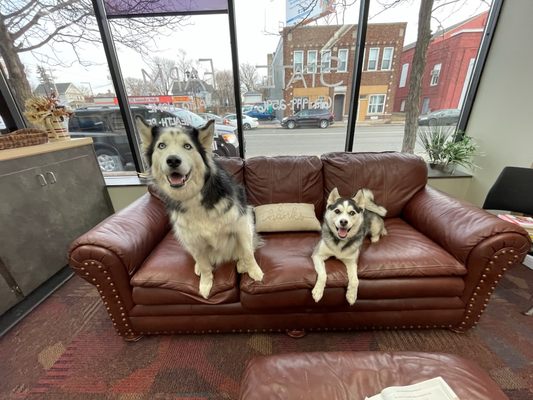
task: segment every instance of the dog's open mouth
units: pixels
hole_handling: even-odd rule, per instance
[[[351,228],[349,229],[341,227],[337,227],[337,233],[339,237],[339,238],[343,239],[347,237],[348,233],[349,232]]]
[[[176,172],[174,172],[167,176],[167,179],[171,187],[176,188],[178,188],[183,187],[188,180],[190,176],[190,171],[188,174],[184,175],[180,174]]]

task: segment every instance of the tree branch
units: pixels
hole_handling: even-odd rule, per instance
[[[29,47],[23,48],[20,47],[16,49],[19,52],[25,52],[34,50],[44,45],[52,40],[57,35],[62,31],[65,29],[70,27],[70,24],[69,24],[58,27],[51,33],[50,33],[48,37],[42,41],[36,44]],[[87,17],[87,15],[83,15],[78,18],[70,22],[74,24],[78,22]]]

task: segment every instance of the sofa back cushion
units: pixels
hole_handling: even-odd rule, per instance
[[[266,157],[261,156],[247,159],[244,166],[244,177],[249,203],[255,206],[276,203],[310,203],[314,205],[316,216],[321,217],[323,206],[323,188],[322,163],[317,156],[288,156]]]
[[[243,173],[244,169],[244,163],[243,159],[236,157],[226,158],[225,156],[216,158],[218,165],[225,169],[234,179],[237,183],[242,184],[244,183]]]
[[[370,153],[354,153],[336,152],[324,154],[321,158],[323,164],[324,184],[323,198],[324,202],[332,189],[337,187],[341,196],[352,196],[361,188],[367,188],[373,191],[376,203],[383,206],[387,209],[387,217],[395,217],[399,216],[405,204],[411,199],[413,195],[427,184],[427,167],[424,161],[419,157],[411,154],[394,152]]]

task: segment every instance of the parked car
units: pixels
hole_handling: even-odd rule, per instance
[[[281,121],[281,125],[286,128],[293,129],[297,127],[312,126],[317,126],[321,128],[326,128],[334,122],[334,116],[331,112],[326,109],[322,109],[308,109],[302,110],[291,116],[286,117]]]
[[[419,126],[444,126],[455,125],[458,123],[460,115],[460,109],[441,109],[419,116],[418,121]]]
[[[243,128],[244,130],[248,130],[257,128],[259,125],[257,118],[253,118],[247,115],[243,115],[242,117],[243,121],[242,120]],[[229,114],[223,117],[224,121],[224,124],[229,125],[236,127],[237,125],[237,118],[236,114]]]
[[[261,121],[265,120],[266,121],[271,121],[275,119],[276,118],[272,111],[269,111],[262,106],[254,106],[250,108],[248,108],[245,112],[244,110],[244,114],[257,119]]]
[[[215,114],[209,113],[197,113],[197,115],[205,119],[206,120],[216,120],[214,121],[218,124],[223,124],[223,118],[220,116]]]
[[[125,170],[135,170],[132,154],[119,107],[103,107],[86,107],[75,110],[69,119],[69,132],[71,137],[92,137],[95,151],[102,172],[109,172]],[[187,110],[177,109],[170,111],[155,111],[145,106],[132,106],[131,111],[134,117],[138,115],[150,124],[167,127],[182,124],[187,124],[195,127],[199,127],[205,124],[206,120]],[[238,141],[235,133],[236,129],[220,124],[215,124],[214,153],[220,156],[238,156]]]

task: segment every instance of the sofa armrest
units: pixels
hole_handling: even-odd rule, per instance
[[[116,255],[130,277],[155,247],[170,230],[167,213],[162,202],[158,199],[147,193],[126,208],[109,217],[73,242],[69,251],[69,260],[80,261],[87,259],[92,259],[92,255],[80,251],[88,246],[93,246],[107,250]]]
[[[109,217],[73,242],[68,253],[69,264],[79,276],[95,286],[100,294],[117,332],[128,339],[133,339],[137,337],[137,333],[133,331],[127,312],[133,307],[132,294],[132,288],[129,281],[131,277],[157,245],[170,230],[167,213],[163,204],[160,200],[147,193],[139,199],[126,208]]]
[[[477,323],[496,285],[508,267],[522,262],[531,247],[531,241],[526,231],[514,224],[502,220],[496,216],[467,202],[461,201],[430,187],[426,186],[407,203],[403,210],[403,218],[412,226],[442,247],[465,265],[468,273],[464,276],[465,288],[462,299],[466,307],[463,319],[458,326],[452,328],[457,331],[464,331]]]
[[[531,242],[526,231],[514,224],[506,222],[482,209],[466,202],[454,198],[433,188],[427,186],[414,196],[406,205],[403,210],[403,218],[415,228],[437,243],[460,261],[467,265],[473,249],[488,239],[500,235],[501,248],[505,247],[512,248],[523,256],[517,258],[517,262],[521,262],[531,247]],[[490,253],[501,249],[491,248]]]

